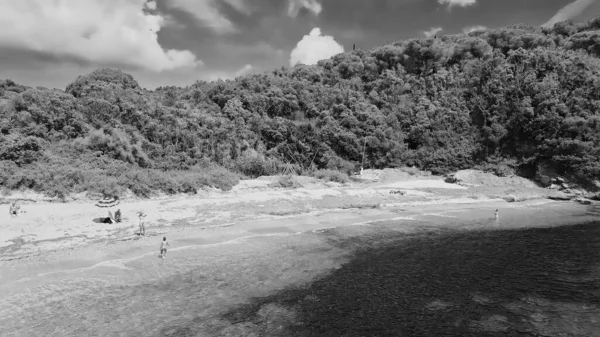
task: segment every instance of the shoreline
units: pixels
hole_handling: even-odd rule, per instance
[[[506,211],[537,209],[544,212],[561,211],[580,211],[588,206],[548,200],[532,200],[516,203],[510,203],[500,200],[490,200],[483,202],[452,202],[456,199],[446,203],[414,204],[406,203],[387,208],[347,209],[332,209],[323,211],[280,217],[260,218],[239,222],[234,226],[220,226],[211,228],[191,226],[184,226],[167,232],[172,245],[171,252],[237,244],[250,239],[275,236],[299,235],[355,227],[376,227],[380,224],[397,223],[417,227],[421,224],[427,226],[433,224],[437,227],[458,230],[462,228],[482,228],[481,221],[496,222],[491,215],[493,209],[499,207]],[[104,240],[97,240],[77,247],[52,250],[33,256],[0,261],[0,266],[4,270],[11,269],[11,272],[0,278],[0,292],[8,286],[52,274],[69,273],[111,265],[117,261],[121,264],[155,255],[155,246],[159,245],[161,233],[154,233],[146,237],[137,237],[132,240],[126,237],[108,242]],[[582,217],[569,221],[566,217],[544,223],[541,227],[550,227],[560,225],[572,225],[598,220],[600,212],[587,218]],[[286,226],[276,226],[281,221],[287,221]],[[441,219],[451,220],[445,224],[440,224]],[[497,228],[510,229],[505,224]],[[464,214],[457,218],[453,213]],[[483,212],[491,214],[486,217]],[[469,214],[470,219],[463,216]],[[313,220],[320,217],[319,221]]]
[[[421,237],[474,235],[483,238],[517,230],[513,236],[532,228],[558,227],[591,222],[600,220],[600,209],[597,204],[589,206],[548,200],[532,200],[516,203],[498,200],[484,201],[450,195],[444,203],[423,199],[375,208],[369,207],[333,210],[325,207],[311,213],[265,218],[258,212],[252,220],[237,221],[234,226],[201,229],[197,223],[170,227],[167,236],[171,244],[166,261],[157,257],[160,238],[157,233],[150,237],[133,240],[102,240],[69,249],[48,250],[40,256],[0,262],[0,323],[6,326],[9,334],[37,336],[74,336],[82,334],[111,335],[119,334],[159,336],[173,334],[167,331],[193,331],[197,334],[215,336],[234,336],[247,335],[254,331],[259,335],[271,335],[272,319],[279,325],[278,312],[288,313],[292,310],[273,301],[259,307],[257,319],[255,309],[243,314],[245,306],[256,302],[263,303],[292,289],[311,287],[313,283],[322,281],[354,261],[355,254],[363,250],[374,251],[395,245],[401,250],[403,243]],[[344,201],[355,206],[373,204],[373,198],[353,199]],[[242,310],[242,320],[230,321],[226,315]],[[315,200],[328,206],[340,204],[327,198]],[[493,219],[493,211],[500,207],[500,220]],[[274,210],[284,204],[272,202]],[[416,260],[409,264],[419,267],[420,261]],[[420,247],[428,252],[433,248]]]
[[[521,185],[465,186],[447,183],[442,178],[424,174],[410,175],[399,170],[365,170],[365,182],[329,183],[306,177],[296,177],[302,188],[275,188],[271,185],[278,177],[265,177],[242,181],[230,191],[209,190],[193,196],[160,197],[143,200],[124,200],[111,211],[122,209],[124,222],[117,224],[93,223],[93,218],[106,215],[108,210],[96,207],[91,200],[82,200],[64,203],[42,202],[23,205],[27,212],[0,225],[0,268],[13,270],[0,279],[0,286],[11,280],[29,276],[37,271],[61,270],[61,266],[88,266],[154,250],[163,235],[174,244],[216,244],[245,237],[276,233],[295,234],[314,230],[381,223],[389,221],[416,221],[415,217],[426,218],[430,215],[436,217],[438,211],[448,212],[454,209],[475,209],[506,208],[515,209],[533,206],[579,208],[576,203],[550,200],[546,198],[551,191],[537,187],[528,181]],[[134,214],[140,210],[146,212],[146,236],[137,236],[137,220]],[[520,202],[506,202],[506,196],[519,196]],[[403,191],[403,195],[390,193],[399,190]]]
[[[170,197],[163,196],[144,200],[124,200],[112,210],[121,209],[124,217],[123,222],[118,224],[93,223],[92,219],[107,215],[107,210],[96,207],[88,200],[63,203],[43,202],[23,205],[27,212],[0,225],[0,266],[18,264],[38,265],[57,260],[100,260],[112,254],[106,247],[127,242],[133,247],[143,247],[151,245],[152,238],[165,235],[176,238],[182,233],[200,231],[197,235],[214,241],[218,237],[238,237],[246,232],[268,231],[277,225],[268,224],[261,228],[260,222],[294,221],[309,217],[318,218],[325,214],[334,213],[340,214],[336,221],[344,221],[345,213],[360,212],[364,210],[379,210],[377,217],[393,212],[400,220],[403,215],[398,213],[401,209],[460,207],[467,205],[478,208],[494,204],[500,207],[516,207],[527,204],[560,204],[547,198],[549,190],[527,186],[462,186],[445,182],[439,177],[399,174],[394,170],[367,170],[365,175],[374,181],[360,183],[352,182],[347,184],[329,183],[303,177],[303,187],[287,189],[269,187],[278,177],[265,177],[243,181],[228,192],[213,190],[190,196],[179,195]],[[147,237],[137,235],[137,220],[134,214],[141,209],[148,215],[146,222]],[[523,201],[508,203],[505,197],[516,195]],[[389,194],[394,190],[403,190],[405,195]],[[98,247],[95,253],[90,253],[90,247]]]

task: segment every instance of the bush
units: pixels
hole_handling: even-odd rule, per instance
[[[339,171],[344,172],[348,175],[352,173],[355,170],[356,164],[350,161],[335,156],[335,157],[330,158],[325,168],[326,170],[335,171]]]
[[[0,160],[5,161],[11,161],[20,166],[29,164],[38,160],[41,156],[43,142],[41,139],[34,137],[20,137],[16,135],[7,137],[0,136]]]
[[[517,170],[517,166],[516,161],[512,160],[494,160],[492,159],[485,163],[476,166],[474,168],[488,173],[492,173],[497,176],[502,177],[506,177],[510,176],[515,175]]]
[[[271,187],[280,188],[296,188],[303,187],[301,183],[297,180],[295,176],[289,175],[284,175],[286,176],[279,177],[278,180],[268,185]]]
[[[140,197],[149,197],[156,192],[161,192],[169,194],[184,193],[196,193],[200,188],[208,186],[218,188],[225,191],[229,190],[240,181],[238,175],[214,164],[194,167],[190,170],[166,171],[136,167],[125,169],[121,168],[125,163],[115,160],[93,162],[81,160],[74,160],[70,162],[57,161],[56,158],[46,158],[41,162],[37,162],[20,169],[13,163],[9,161],[0,161],[0,168],[4,169],[0,175],[0,185],[8,189],[31,189],[38,192],[42,192],[51,197],[65,198],[72,192],[88,192],[94,194],[121,196],[128,190]],[[102,168],[93,168],[101,163],[105,166]]]
[[[318,170],[313,173],[313,176],[318,179],[321,179],[325,181],[330,181],[342,183],[346,183],[349,182],[349,176],[341,172],[333,170]]]
[[[421,171],[418,168],[414,167],[401,167],[397,169],[403,172],[407,173],[411,176],[420,175]]]
[[[140,166],[147,166],[149,161],[147,156],[142,149],[140,144],[132,144],[124,132],[115,129],[111,129],[107,131],[103,130],[96,130],[89,133],[87,137],[82,140],[77,141],[92,150],[99,151],[116,159],[131,163],[136,163]]]
[[[6,185],[8,181],[19,169],[17,165],[12,161],[4,160],[0,160],[0,186],[6,186]]]
[[[265,175],[271,175],[278,174],[282,169],[282,164],[278,159],[266,158],[253,150],[246,150],[241,156],[237,158],[234,164],[235,170],[249,177],[254,178]]]
[[[86,182],[81,188],[89,193],[105,195],[121,196],[125,193],[126,188],[120,184],[118,178],[109,176],[98,175],[91,178],[90,181]]]
[[[239,175],[215,164],[211,164],[209,167],[201,167],[197,166],[193,167],[189,170],[190,174],[199,187],[208,186],[220,189],[224,191],[228,191],[232,189],[232,187],[238,184],[240,179]]]

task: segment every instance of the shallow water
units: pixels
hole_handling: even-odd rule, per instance
[[[39,276],[0,285],[0,324],[3,336],[196,336],[247,335],[253,330],[259,336],[277,334],[260,326],[226,320],[227,314],[257,298],[283,293],[291,285],[305,283],[337,269],[348,280],[359,271],[348,273],[341,264],[361,260],[355,249],[376,246],[394,233],[398,235],[425,228],[435,231],[441,227],[451,228],[452,236],[411,242],[415,253],[406,258],[383,252],[402,265],[420,271],[406,276],[405,288],[423,278],[435,279],[443,271],[437,291],[423,303],[419,303],[417,288],[414,302],[398,302],[399,308],[415,308],[419,314],[406,314],[414,319],[404,321],[408,326],[428,316],[443,325],[467,314],[462,326],[479,327],[480,335],[511,325],[512,319],[506,310],[530,310],[540,321],[531,331],[551,330],[548,336],[561,329],[578,336],[571,323],[578,318],[588,333],[597,322],[591,317],[600,317],[598,275],[600,258],[587,260],[585,268],[570,265],[584,258],[581,254],[600,252],[599,232],[593,226],[575,230],[561,229],[554,232],[526,232],[516,236],[510,229],[548,226],[589,221],[600,218],[600,208],[555,204],[501,209],[499,220],[493,219],[493,210],[485,208],[469,209],[460,208],[420,214],[417,210],[397,210],[396,214],[377,221],[376,212],[368,213],[358,226],[298,234],[292,232],[314,229],[315,225],[329,225],[333,221],[349,221],[343,214],[330,214],[296,221],[293,226],[282,226],[287,220],[276,221],[253,232],[251,237],[216,243],[200,238],[181,239],[180,246],[170,249],[167,260],[158,258],[158,251],[143,252],[81,268],[75,262],[61,271],[43,271]],[[496,261],[489,273],[474,277],[489,288],[504,283],[502,267],[510,271],[510,264],[500,264],[512,259],[522,272],[532,272],[538,280],[557,268],[561,269],[558,276],[572,283],[588,278],[586,285],[575,292],[563,283],[544,283],[545,291],[557,295],[551,299],[542,298],[533,290],[509,291],[510,296],[500,296],[484,316],[476,317],[478,306],[459,304],[474,296],[489,297],[493,290],[480,287],[469,288],[454,277],[476,274],[474,269],[458,268],[467,265],[485,265],[487,261]],[[485,246],[491,253],[496,242],[500,251],[518,247],[520,254],[513,254],[497,261],[494,254],[477,254]],[[337,289],[321,285],[314,288],[321,297],[330,299]],[[443,308],[455,299],[454,307],[467,312],[425,310],[426,305]],[[444,256],[451,256],[456,273],[435,263]],[[351,283],[357,286],[373,282],[367,272]],[[518,261],[520,257],[550,268],[531,268]],[[294,310],[306,313],[306,307],[317,313],[321,307],[300,306]],[[290,334],[311,335],[299,329],[283,330]],[[542,248],[546,245],[565,252],[553,254]],[[566,320],[551,316],[543,310],[562,313]],[[548,317],[564,325],[549,328]],[[575,252],[577,260],[569,260],[570,250],[583,247]],[[452,253],[452,240],[463,253]],[[342,314],[359,321],[361,316],[353,316],[341,309]],[[485,283],[488,276],[500,283]],[[527,245],[536,246],[530,256]],[[365,310],[362,317],[374,321]],[[439,329],[437,335],[454,331]],[[388,285],[393,283],[384,277],[380,280]],[[518,239],[523,239],[522,245],[516,246]],[[339,325],[324,321],[316,323]]]
[[[355,243],[358,248],[348,264],[304,288],[284,290],[266,298],[258,298],[250,303],[228,312],[224,317],[235,326],[252,322],[252,326],[244,326],[245,334],[253,332],[260,336],[314,336],[318,335],[347,336],[600,336],[600,222],[582,225],[546,228],[529,228],[436,233],[429,233],[408,238],[397,235],[397,241],[372,249],[368,239],[362,238]]]

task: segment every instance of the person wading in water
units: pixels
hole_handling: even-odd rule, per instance
[[[163,241],[161,242],[160,251],[160,257],[162,258],[166,258],[167,252],[167,248],[169,245],[169,244],[166,239],[166,237],[163,237]]]

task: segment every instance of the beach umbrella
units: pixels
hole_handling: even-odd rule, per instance
[[[104,208],[108,208],[116,206],[120,203],[119,202],[118,198],[114,197],[113,198],[107,197],[106,197],[103,199],[98,201],[95,205],[98,207]]]

